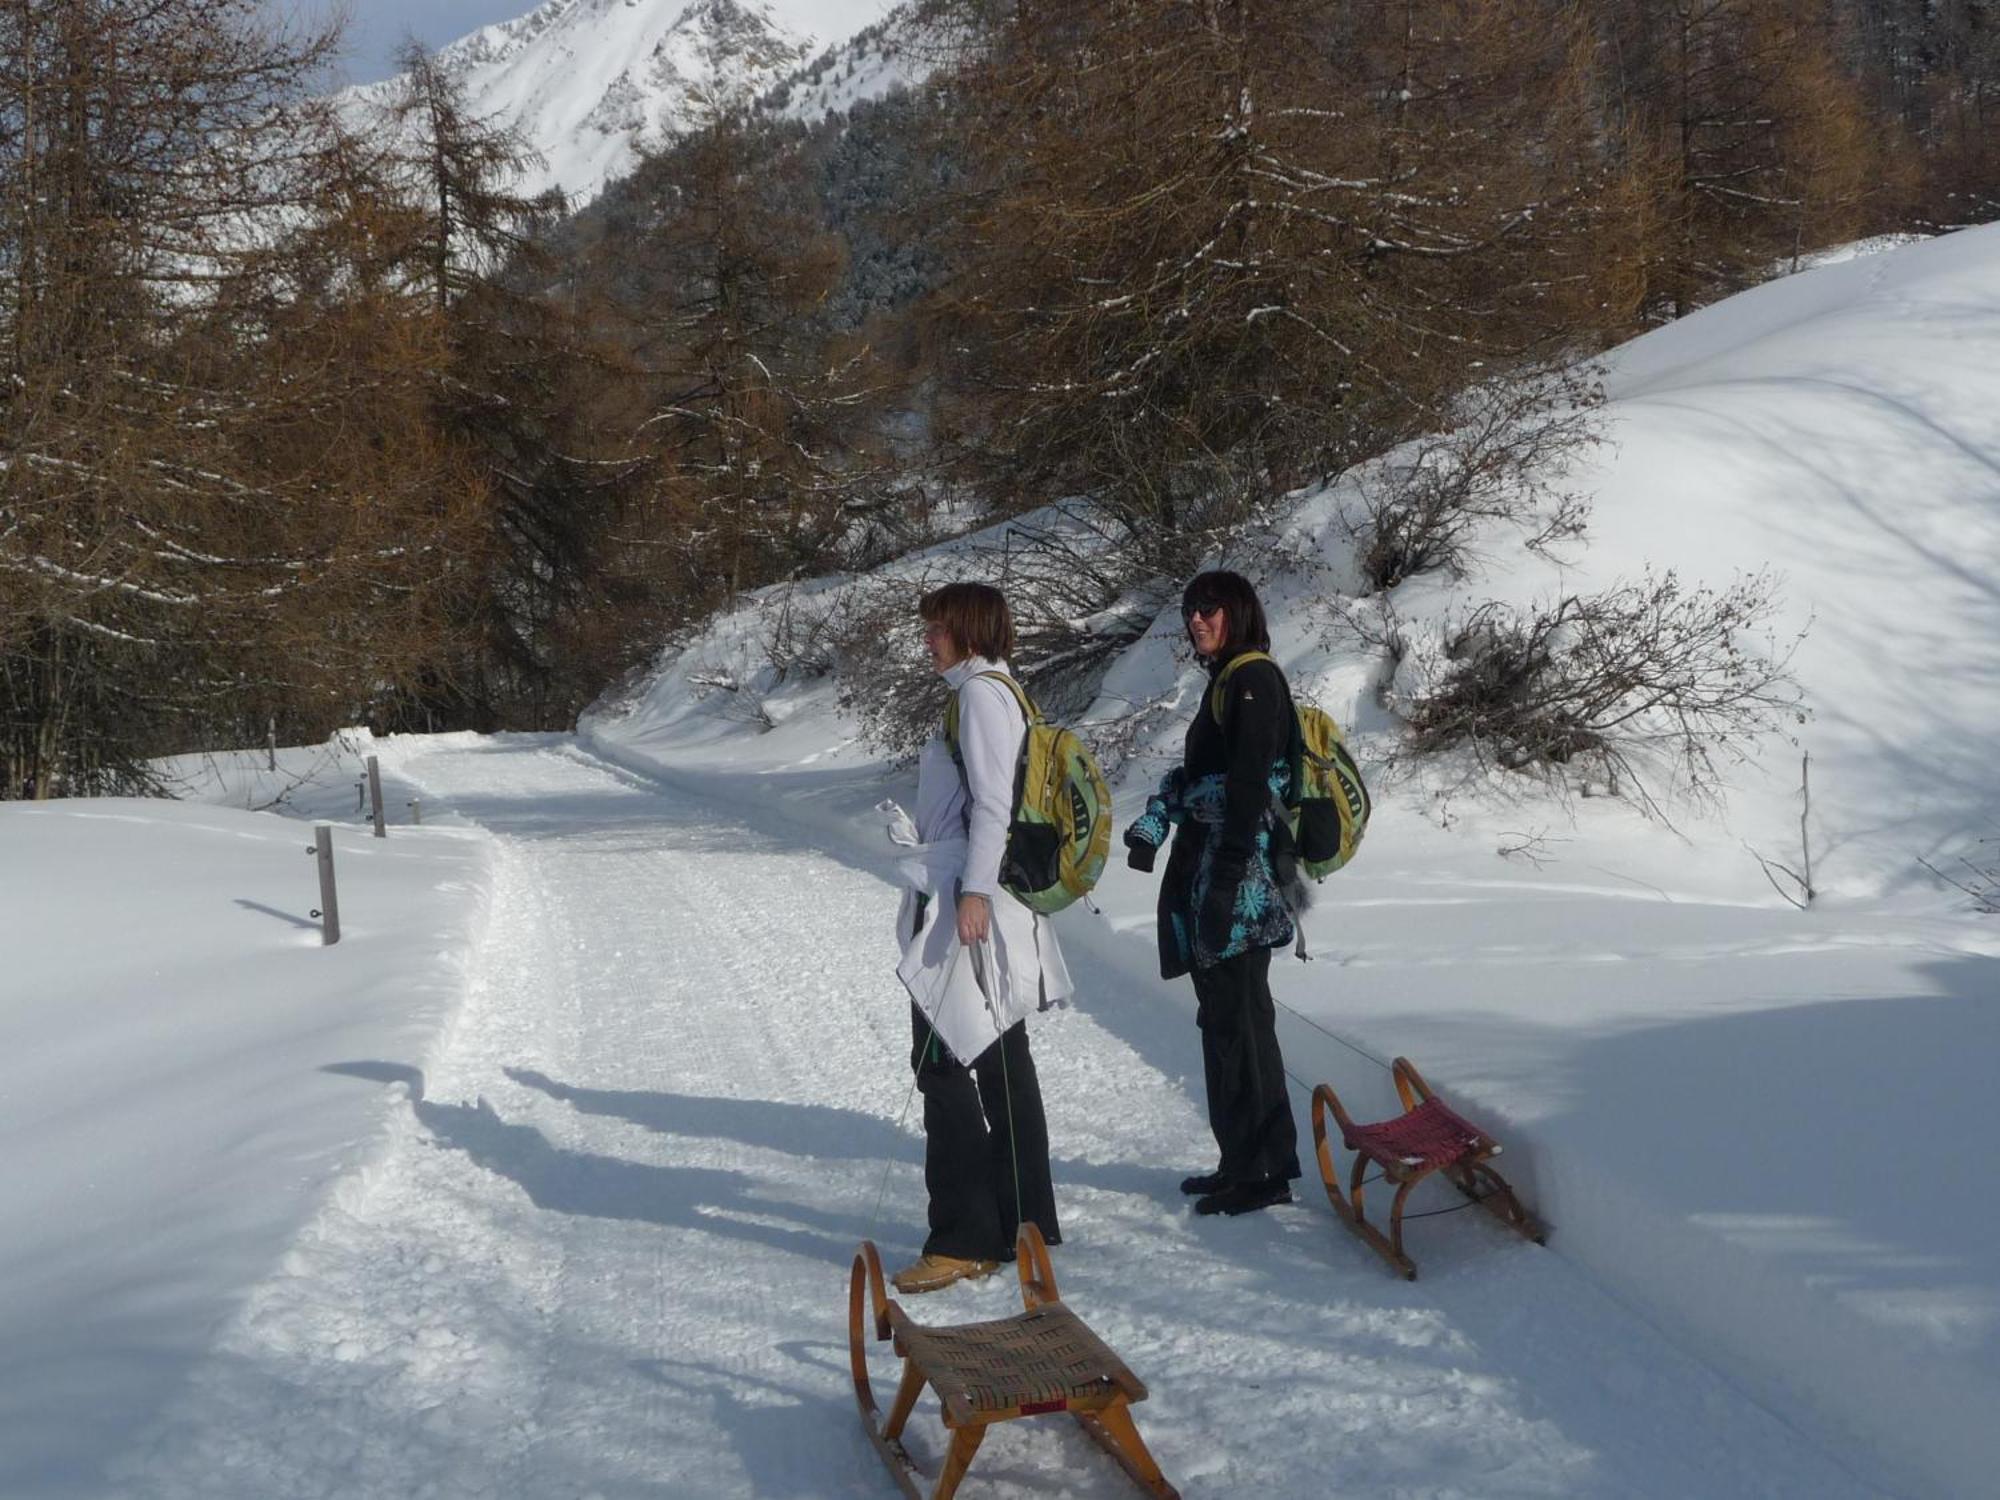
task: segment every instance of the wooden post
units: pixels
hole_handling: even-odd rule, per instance
[[[276,750],[275,717],[267,719],[267,769],[274,772],[276,768],[275,748]]]
[[[1813,884],[1809,828],[1810,800],[1809,765],[1810,761],[1809,752],[1802,752],[1802,809],[1800,818],[1803,862],[1803,874],[1802,883],[1805,900],[1809,906],[1815,895]]]
[[[373,832],[375,837],[383,839],[386,835],[378,757],[371,755],[366,758],[368,787],[373,819]]]
[[[357,800],[356,810],[357,814],[361,813],[365,808],[366,788],[365,777],[358,777],[356,782]]]
[[[315,842],[310,851],[316,854],[320,888],[321,908],[312,914],[322,921],[323,947],[339,942],[340,933],[332,842],[332,827],[326,823],[315,826]]]

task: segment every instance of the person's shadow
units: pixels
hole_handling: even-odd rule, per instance
[[[740,1172],[699,1167],[657,1166],[555,1147],[536,1127],[507,1123],[483,1097],[474,1105],[452,1105],[412,1100],[417,1118],[442,1145],[465,1152],[474,1162],[519,1184],[537,1207],[563,1213],[680,1227],[757,1242],[831,1264],[844,1264],[871,1227],[861,1215],[829,1213],[802,1204],[756,1196],[751,1178]]]
[[[508,1078],[570,1105],[580,1113],[617,1118],[664,1134],[723,1139],[801,1157],[878,1162],[921,1160],[921,1138],[882,1117],[830,1106],[652,1092],[581,1089],[550,1078],[534,1069],[505,1068]],[[1159,1192],[1160,1174],[1136,1167],[1056,1158],[1051,1165],[1058,1185],[1077,1184],[1120,1193],[1153,1194]]]

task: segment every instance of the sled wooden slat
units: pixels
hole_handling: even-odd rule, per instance
[[[1346,1113],[1333,1089],[1323,1082],[1314,1091],[1312,1105],[1313,1132],[1320,1173],[1331,1203],[1342,1220],[1407,1279],[1415,1280],[1418,1268],[1403,1248],[1403,1219],[1406,1202],[1417,1184],[1437,1172],[1503,1224],[1538,1243],[1546,1243],[1546,1229],[1526,1211],[1505,1179],[1488,1163],[1501,1152],[1501,1145],[1449,1109],[1405,1057],[1393,1061],[1392,1073],[1405,1113],[1391,1120],[1359,1126]],[[1387,1236],[1366,1217],[1363,1180],[1372,1165],[1396,1188],[1389,1215]],[[1338,1125],[1343,1144],[1356,1155],[1344,1189],[1328,1137],[1326,1118],[1330,1111]]]
[[[989,1425],[1025,1417],[1065,1411],[1149,1493],[1163,1500],[1178,1500],[1178,1493],[1164,1478],[1130,1418],[1129,1405],[1147,1397],[1146,1387],[1059,1297],[1046,1245],[1033,1223],[1022,1224],[1016,1250],[1025,1311],[1007,1319],[941,1328],[918,1324],[886,1293],[880,1259],[872,1241],[863,1241],[853,1261],[849,1299],[850,1355],[855,1391],[864,1427],[906,1496],[920,1500],[919,1470],[900,1438],[922,1390],[935,1389],[951,1444],[928,1500],[946,1500],[955,1493]],[[899,1387],[886,1422],[876,1404],[866,1362],[870,1322],[875,1340],[890,1340],[904,1363]]]

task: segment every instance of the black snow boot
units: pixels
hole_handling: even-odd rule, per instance
[[[1193,1211],[1198,1215],[1238,1215],[1293,1201],[1288,1179],[1281,1176],[1228,1184],[1196,1200]]]

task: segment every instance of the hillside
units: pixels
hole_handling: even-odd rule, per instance
[[[1297,495],[1277,529],[1295,563],[1270,581],[1277,653],[1295,682],[1352,726],[1363,765],[1376,768],[1379,811],[1361,860],[1330,883],[1305,924],[1322,962],[1274,970],[1294,1072],[1384,1094],[1373,1060],[1406,1052],[1501,1123],[1565,1253],[1801,1424],[1860,1432],[1889,1459],[1895,1493],[1970,1493],[1991,1466],[1979,1412],[2000,1398],[2000,1267],[1972,1101],[1998,1034],[1990,1005],[2000,935],[1926,866],[1979,855],[2000,811],[2000,778],[1985,744],[2000,713],[2000,501],[1992,371],[2000,368],[2000,230],[1977,230],[1803,273],[1729,300],[1615,351],[1606,364],[1605,438],[1573,478],[1594,503],[1588,537],[1552,562],[1504,528],[1485,536],[1463,581],[1425,574],[1368,603],[1401,621],[1400,661],[1329,631],[1330,590],[1351,579],[1351,485]],[[1712,587],[1769,570],[1778,602],[1756,649],[1788,652],[1804,718],[1722,757],[1720,803],[1660,787],[1658,811],[1454,759],[1391,772],[1397,715],[1454,618],[1486,598],[1521,602],[1634,577],[1648,568]],[[770,627],[753,605],[662,662],[649,690],[585,723],[586,740],[631,765],[732,787],[843,839],[865,840],[882,772],[827,681],[790,680],[760,657]],[[1135,810],[1156,768],[1170,761],[1200,686],[1169,611],[1111,669],[1084,723],[1137,722],[1138,744],[1117,786],[1121,810]],[[1106,924],[1073,919],[1096,950],[1137,971],[1149,964],[1151,885],[1118,868],[1102,888]],[[1800,753],[1812,755],[1810,837],[1819,899],[1804,912],[1782,900],[1756,858],[1800,862]],[[1913,1179],[1905,1123],[1931,1123]],[[904,569],[950,567],[950,549]]]
[[[316,97],[336,31],[261,0],[24,0],[0,8],[10,370],[0,522],[0,1367],[0,1500],[867,1500],[890,1487],[855,1411],[893,1378],[890,1349],[848,1347],[856,1245],[903,1265],[926,1240],[933,1105],[891,918],[914,874],[894,836],[946,698],[918,643],[917,594],[951,577],[1000,582],[1019,605],[1023,681],[1099,749],[1122,824],[1207,710],[1177,606],[1188,574],[1219,562],[1256,577],[1290,682],[1345,722],[1379,808],[1359,860],[1317,888],[1271,978],[1287,1105],[1305,1142],[1325,1083],[1364,1120],[1391,1113],[1398,1056],[1490,1134],[1547,1244],[1507,1234],[1435,1180],[1410,1200],[1407,1280],[1354,1240],[1312,1177],[1243,1215],[1201,1214],[1179,1185],[1216,1160],[1192,985],[1159,980],[1156,877],[1119,860],[1055,925],[1076,992],[1028,1019],[1046,1112],[1061,1290],[1150,1389],[1136,1420],[1186,1500],[1954,1500],[1993,1493],[2000,1452],[2000,1226],[1983,1110],[2000,1034],[2000,222],[2000,134],[1971,103],[2000,88],[1984,7],[1480,3],[1414,27],[1406,0],[1159,6],[1120,0],[550,0],[350,104],[403,139],[342,128]],[[1065,1416],[994,1433],[964,1493],[1013,1500],[1130,1490]],[[911,1310],[940,1324],[988,1320],[1020,1305],[1006,1274],[948,1285]],[[558,224],[504,190],[553,182],[588,204]],[[928,1398],[909,1447],[933,1471],[944,1450]]]

